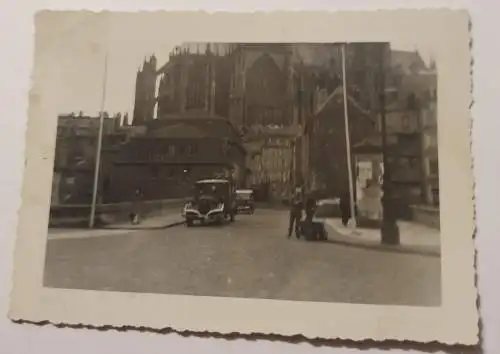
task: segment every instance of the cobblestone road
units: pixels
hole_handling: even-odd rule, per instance
[[[49,287],[137,292],[264,298],[304,301],[322,301],[381,304],[435,306],[440,304],[440,259],[436,257],[361,249],[329,243],[314,243],[286,238],[287,216],[286,211],[258,210],[254,216],[239,215],[235,223],[217,227],[191,227],[179,226],[164,230],[147,230],[89,238],[69,239],[55,239],[48,242],[44,284]]]

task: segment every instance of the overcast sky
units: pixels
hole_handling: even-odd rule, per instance
[[[131,26],[130,22],[116,20],[98,21],[82,18],[78,24],[73,20],[52,27],[48,26],[38,29],[37,36],[42,39],[37,43],[37,60],[46,61],[41,79],[44,89],[57,91],[57,108],[59,113],[65,113],[82,111],[91,115],[97,115],[101,105],[105,53],[108,52],[108,63],[105,108],[110,114],[117,112],[128,112],[131,119],[134,102],[136,73],[145,56],[156,55],[159,67],[166,62],[170,51],[176,46],[182,43],[181,35],[178,40],[172,40],[173,36],[161,36],[166,26],[158,24],[150,24],[147,29],[134,31],[123,31]],[[408,50],[413,51],[417,49],[421,52],[423,58],[427,61],[430,55],[426,48],[412,43],[391,43],[392,49]]]

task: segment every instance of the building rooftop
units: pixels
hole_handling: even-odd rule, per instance
[[[344,92],[343,93],[343,88],[344,87],[340,86],[335,89],[319,107],[315,110],[314,115],[318,115],[320,113],[327,107],[330,102],[339,97],[343,98]],[[367,115],[371,117],[370,112],[362,107],[354,97],[348,93],[347,95],[348,99],[348,102],[356,109],[360,112]]]
[[[198,128],[190,124],[179,123],[173,125],[162,127],[151,131],[149,135],[153,137],[170,138],[200,138],[207,137],[207,134]]]

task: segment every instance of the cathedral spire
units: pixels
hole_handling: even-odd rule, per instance
[[[431,56],[429,66],[429,70],[434,71],[436,70],[436,62],[433,56],[432,58]]]

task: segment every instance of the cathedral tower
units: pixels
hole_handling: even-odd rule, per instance
[[[149,59],[144,59],[142,67],[138,71],[136,75],[136,79],[135,100],[133,117],[132,122],[133,125],[141,125],[154,118],[154,113],[156,102],[156,81],[157,75],[156,70],[157,62],[156,58],[153,54]]]

